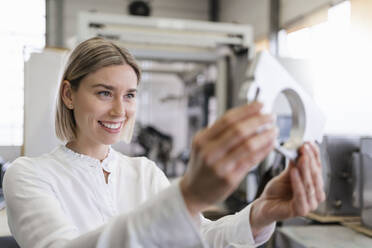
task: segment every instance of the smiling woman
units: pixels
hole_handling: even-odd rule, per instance
[[[59,138],[66,141],[77,140],[77,122],[76,117],[81,115],[73,115],[74,111],[80,111],[80,108],[74,110],[74,101],[86,102],[86,107],[93,103],[94,107],[105,106],[121,103],[121,97],[127,101],[130,99],[129,104],[125,104],[125,110],[119,104],[119,114],[124,116],[115,117],[108,117],[118,119],[123,122],[126,117],[126,130],[123,130],[121,138],[128,143],[130,142],[134,126],[134,121],[135,101],[131,97],[135,98],[135,94],[137,85],[141,78],[141,73],[139,68],[133,57],[127,50],[112,43],[106,42],[99,38],[94,38],[86,42],[80,44],[71,55],[61,83],[56,115],[56,133]],[[82,128],[81,132],[86,133],[85,128]],[[96,120],[95,123],[98,121],[111,121],[109,120]],[[84,89],[79,91],[81,84]],[[115,109],[111,109],[111,115],[113,110],[115,116]],[[128,110],[128,113],[120,113],[122,112]],[[91,97],[95,94],[95,98]],[[118,122],[116,120],[110,122]],[[81,105],[82,109],[85,106]]]
[[[141,73],[132,56],[123,48],[101,38],[92,38],[78,45],[72,53],[61,82],[56,112],[56,134],[67,143],[56,148],[51,152],[35,158],[23,157],[16,159],[6,172],[3,184],[10,230],[22,248],[56,247],[60,248],[121,247],[214,247],[248,247],[260,245],[269,239],[274,230],[275,221],[306,214],[317,207],[318,202],[324,199],[319,154],[315,146],[306,144],[300,149],[297,164],[291,163],[290,167],[268,184],[261,197],[237,214],[224,217],[215,222],[205,219],[201,214],[206,208],[226,198],[238,185],[251,168],[265,157],[273,149],[277,131],[273,125],[275,117],[261,113],[262,104],[256,102],[230,110],[213,125],[201,131],[194,137],[189,165],[185,175],[171,185],[161,170],[151,161],[143,157],[128,157],[112,149],[111,145],[122,139],[129,142],[131,138],[135,119],[136,95]]]
[[[89,74],[81,80],[79,86],[72,86],[68,80],[64,80],[61,86],[61,97],[64,104],[70,111],[74,113],[73,120],[76,126],[76,138],[67,143],[67,147],[77,151],[79,147],[91,148],[91,153],[85,151],[86,154],[100,156],[101,161],[106,156],[105,151],[101,153],[98,147],[102,144],[110,145],[116,143],[120,140],[121,127],[131,126],[122,132],[124,136],[129,137],[133,134],[127,134],[127,132],[132,132],[135,115],[136,103],[135,93],[137,86],[137,75],[130,65],[124,65],[116,65],[103,67]],[[93,144],[99,146],[94,149]],[[57,121],[57,129],[59,124]],[[78,152],[83,153],[83,151]]]

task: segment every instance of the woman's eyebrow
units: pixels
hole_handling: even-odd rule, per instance
[[[99,83],[101,84],[97,84],[90,86],[93,88],[99,87],[103,87],[110,90],[115,90],[115,87],[108,85],[103,84]]]
[[[115,91],[116,88],[114,86],[102,84],[103,83],[101,83],[93,85],[90,87],[94,88],[99,87],[103,87],[109,90]],[[135,88],[131,88],[126,91],[130,93],[137,92],[137,89]]]

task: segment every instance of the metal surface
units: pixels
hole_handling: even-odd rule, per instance
[[[353,168],[359,160],[355,160],[355,152],[358,152],[360,147],[360,137],[356,136],[337,136],[325,136],[321,145],[320,146],[321,157],[323,168],[323,177],[326,196],[326,200],[320,204],[316,212],[323,215],[338,215],[342,216],[355,215],[359,215],[360,209],[355,207],[353,203],[353,194],[356,183],[353,174]]]
[[[209,20],[214,22],[218,22],[219,20],[219,0],[209,0]]]
[[[254,43],[253,38],[253,28],[249,25],[225,23],[219,23],[203,21],[162,18],[146,17],[138,17],[108,14],[84,12],[80,12],[78,16],[78,42],[82,41],[94,36],[102,36],[125,44],[128,49],[133,48],[135,57],[137,52],[143,51],[160,57],[175,52],[176,54],[180,52],[193,54],[196,60],[199,58],[198,53],[208,57],[207,53],[212,56],[216,54],[216,49],[222,46],[230,46],[246,48],[253,47]],[[160,54],[155,52],[160,50],[168,52]]]
[[[280,26],[279,22],[280,18],[280,0],[270,0],[270,27],[269,32],[270,50],[271,54],[273,54],[277,56],[279,53],[279,49],[278,34],[280,30]]]
[[[217,60],[216,66],[217,64],[217,76],[216,87],[217,107],[217,115],[218,117],[223,115],[227,108],[227,94],[226,94],[228,86],[227,74],[228,74],[227,62],[227,58],[226,57],[222,57]]]
[[[356,232],[346,227],[338,225],[311,225],[307,226],[286,226],[278,228],[277,235],[282,236],[278,241],[286,241],[284,242],[278,243],[274,246],[280,248],[286,247],[284,248],[361,248],[372,247],[372,239],[362,234]]]
[[[352,170],[353,190],[352,201],[352,205],[353,207],[361,209],[362,205],[362,183],[363,185],[362,178],[362,165],[361,156],[362,156],[360,152],[354,152],[352,155],[352,163],[353,165]]]
[[[64,18],[65,0],[46,0],[45,5],[46,9],[46,47],[64,47],[64,34],[63,36],[64,28],[64,21],[63,23]]]
[[[247,72],[248,81],[243,85],[242,94],[250,101],[254,100],[257,88],[261,89],[257,100],[264,103],[263,112],[271,113],[278,95],[283,93],[286,97],[292,110],[292,126],[289,139],[284,144],[282,148],[276,149],[283,151],[282,154],[295,153],[298,149],[305,141],[320,142],[322,141],[323,132],[325,124],[325,117],[313,100],[289,74],[278,61],[266,52],[262,52],[258,54]],[[289,152],[284,152],[285,148]]]
[[[366,227],[372,228],[372,179],[371,181],[372,175],[372,138],[363,138],[361,141],[361,152],[360,150],[361,156],[361,193],[360,197],[361,203],[361,214],[362,222]]]

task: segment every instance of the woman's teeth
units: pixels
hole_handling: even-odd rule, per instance
[[[108,128],[112,129],[116,129],[120,127],[121,123],[112,124],[106,123],[99,121],[100,124]]]

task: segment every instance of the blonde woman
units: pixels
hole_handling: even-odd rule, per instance
[[[65,144],[42,156],[34,158],[23,157],[16,159],[6,173],[4,185],[9,227],[18,244],[23,248],[96,247],[254,247],[267,241],[273,232],[276,221],[307,213],[315,208],[324,198],[322,187],[321,169],[317,148],[309,143],[301,147],[298,161],[269,183],[261,197],[237,214],[225,217],[215,222],[204,219],[200,213],[209,206],[226,198],[236,187],[250,169],[259,162],[272,150],[277,131],[274,125],[262,132],[256,132],[262,125],[274,124],[274,117],[260,113],[261,103],[255,103],[230,110],[212,126],[201,131],[194,137],[190,162],[187,171],[182,179],[171,184],[153,162],[143,157],[128,157],[109,147],[120,140],[130,141],[134,125],[137,88],[141,77],[140,69],[131,55],[123,48],[101,38],[92,38],[78,45],[72,53],[63,76],[58,97],[56,117],[56,134]]]

